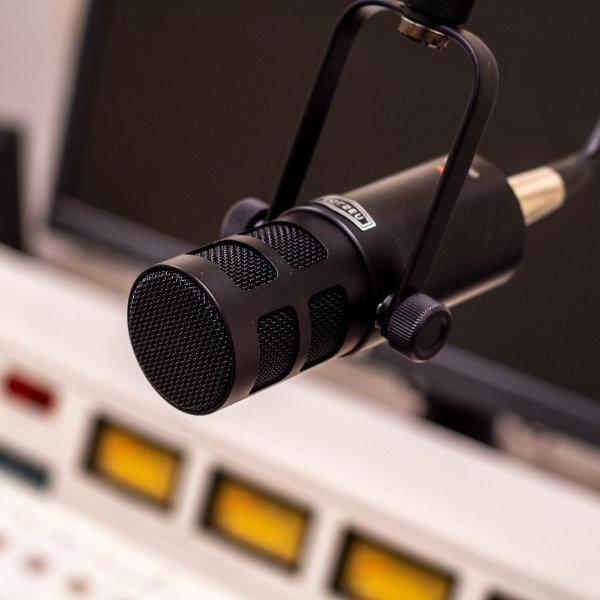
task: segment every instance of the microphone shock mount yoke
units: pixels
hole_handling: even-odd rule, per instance
[[[460,26],[467,21],[475,0],[358,0],[342,16],[330,40],[271,204],[251,197],[240,201],[226,214],[221,231],[225,239],[153,266],[141,274],[131,290],[128,312],[129,330],[134,352],[145,375],[162,397],[179,409],[192,414],[208,414],[329,359],[353,353],[386,339],[392,348],[413,362],[423,362],[437,355],[448,339],[453,322],[449,307],[508,281],[522,257],[526,227],[560,207],[567,197],[587,181],[600,156],[600,123],[583,150],[553,164],[507,178],[499,169],[476,153],[498,96],[498,70],[493,54],[482,40]],[[448,155],[344,194],[325,196],[299,206],[295,205],[352,45],[363,24],[382,11],[397,14],[403,35],[436,50],[453,43],[468,55],[473,73],[472,92]]]
[[[443,240],[455,206],[494,107],[498,90],[498,71],[494,55],[481,39],[458,26],[467,21],[475,0],[408,0],[401,2],[386,0],[364,0],[352,4],[341,19],[333,35],[320,69],[268,215],[270,221],[292,208],[297,199],[353,42],[362,25],[374,15],[383,11],[392,11],[400,17],[399,31],[408,38],[432,49],[443,49],[452,41],[469,56],[473,71],[473,87],[467,107],[444,168],[419,237],[407,265],[400,259],[397,268],[402,277],[398,290],[381,301],[378,306],[375,325],[396,351],[416,362],[426,361],[439,352],[448,339],[451,328],[451,313],[445,305],[424,293],[430,273]],[[223,230],[232,234],[243,213],[251,213],[253,200],[246,199],[229,212]],[[258,223],[257,213],[248,219],[246,227]],[[390,247],[380,249],[385,256],[395,245],[390,240]],[[371,272],[371,280],[378,281],[378,275]]]

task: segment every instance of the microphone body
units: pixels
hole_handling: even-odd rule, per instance
[[[128,314],[130,336],[135,355],[146,376],[158,393],[175,407],[192,414],[208,414],[334,357],[348,354],[384,341],[376,325],[379,306],[401,287],[404,273],[444,168],[444,157],[339,196],[326,196],[289,210],[276,220],[150,267],[137,278],[130,296]],[[514,272],[523,252],[525,225],[519,202],[504,175],[489,162],[477,157],[463,189],[441,249],[424,292],[451,305],[503,282]]]

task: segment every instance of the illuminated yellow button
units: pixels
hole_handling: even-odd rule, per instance
[[[126,490],[142,495],[160,504],[166,504],[170,501],[176,480],[180,460],[176,453],[141,438],[125,430],[109,424],[102,424],[98,429],[95,446],[91,460],[92,469]]]
[[[448,575],[417,563],[396,553],[358,538],[352,537],[347,547],[344,560],[337,583],[338,589],[347,593],[353,598],[364,600],[447,600],[453,582]]]
[[[289,567],[295,566],[299,561],[304,533],[307,526],[308,516],[305,510],[293,506],[261,491],[227,477],[218,476],[207,520],[207,525],[242,545],[264,554]]]

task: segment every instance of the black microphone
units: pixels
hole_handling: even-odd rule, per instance
[[[455,26],[468,19],[474,0],[358,0],[342,16],[326,52],[271,206],[252,198],[239,202],[225,219],[226,238],[151,267],[136,279],[129,298],[128,321],[132,346],[143,372],[160,395],[178,409],[193,414],[208,414],[328,360],[364,349],[386,339],[395,350],[415,361],[426,361],[436,354],[448,339],[451,321],[448,307],[501,284],[511,276],[522,255],[526,227],[560,207],[568,194],[577,191],[600,160],[599,127],[581,151],[554,164],[507,178],[495,166],[475,154],[495,102],[498,78],[493,54],[477,36]],[[472,94],[448,158],[441,158],[342,195],[325,196],[293,208],[354,38],[363,23],[382,10],[399,14],[401,33],[432,48],[443,48],[450,38],[469,54],[474,75]]]
[[[128,311],[129,332],[135,355],[148,380],[163,398],[179,409],[192,414],[208,414],[328,360],[372,346],[388,336],[406,335],[404,331],[386,331],[386,301],[400,288],[408,260],[445,166],[444,157],[340,196],[325,196],[286,211],[279,218],[151,267],[139,276],[131,292]],[[517,265],[523,250],[525,223],[517,192],[497,167],[477,157],[464,186],[426,289],[421,290],[450,305],[506,281]],[[423,360],[438,351],[438,337],[446,337],[447,332],[425,333],[420,346]],[[428,317],[432,307],[415,305],[411,308],[418,318]],[[229,222],[236,222],[234,210]]]

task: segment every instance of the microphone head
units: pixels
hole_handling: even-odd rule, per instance
[[[164,399],[180,410],[193,414],[207,414],[353,348],[362,338],[367,327],[364,312],[369,291],[369,282],[360,256],[347,236],[332,223],[315,214],[299,212],[296,217],[303,225],[286,220],[265,224],[243,235],[234,236],[154,266],[142,273],[132,288],[128,311],[129,333],[135,355],[147,379]]]
[[[165,400],[182,411],[197,414],[210,412],[224,401],[233,383],[235,364],[233,347],[227,326],[217,306],[208,293],[191,277],[169,268],[158,268],[143,275],[134,286],[129,305],[129,329],[131,342],[138,361],[149,381]]]

